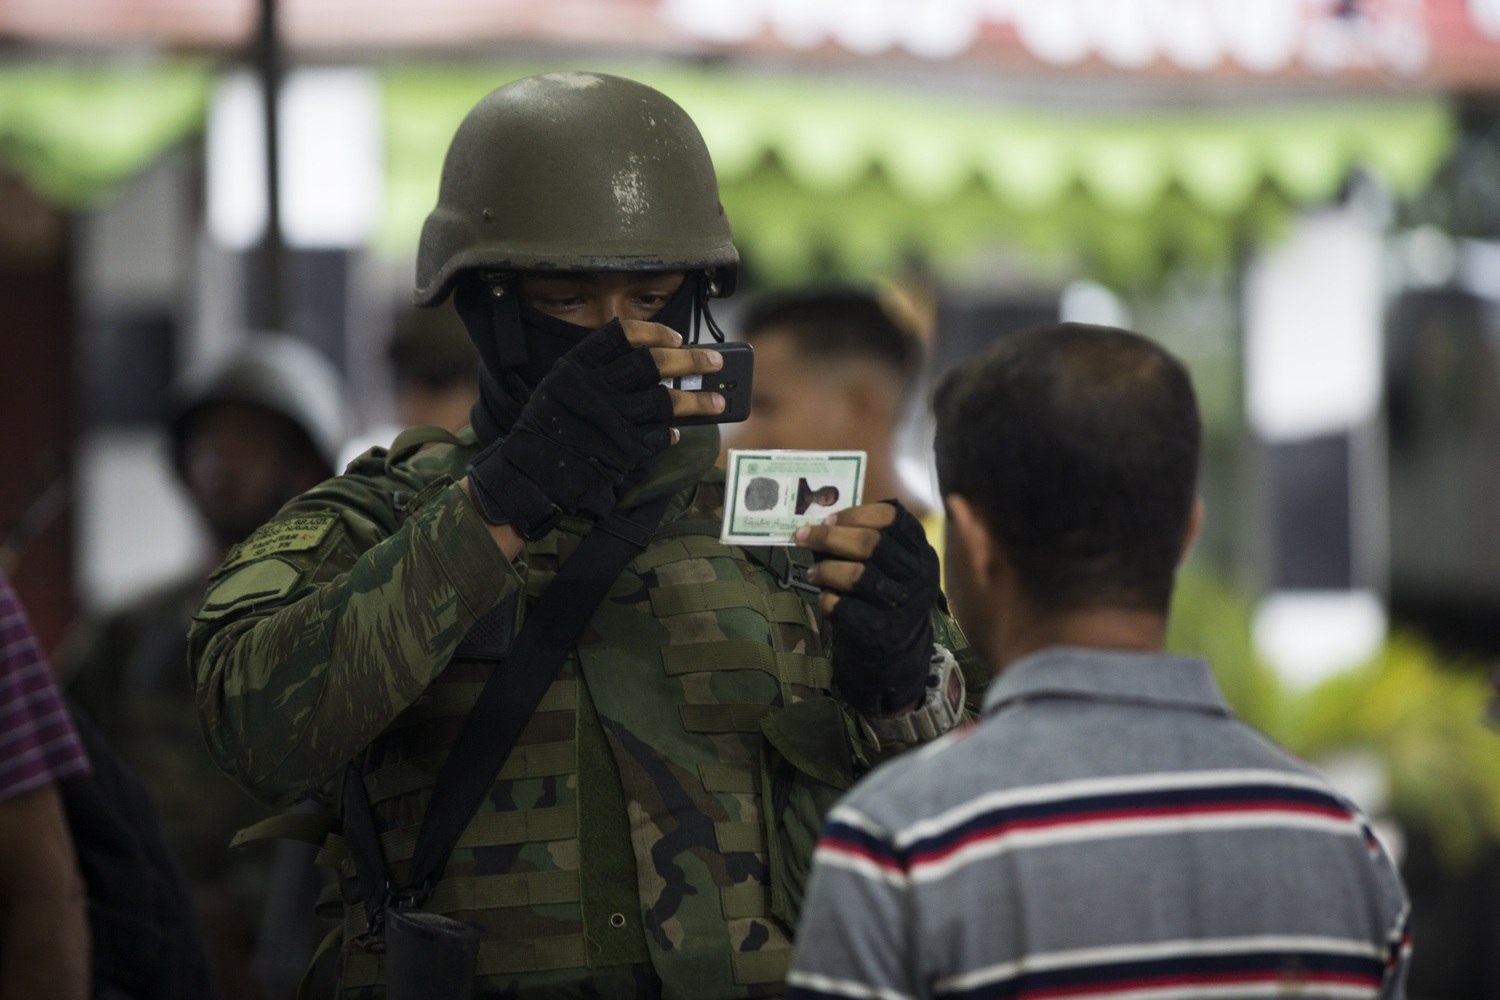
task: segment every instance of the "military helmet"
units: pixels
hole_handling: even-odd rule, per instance
[[[193,415],[215,402],[251,403],[284,417],[301,429],[332,474],[338,470],[340,450],[347,430],[347,417],[340,375],[329,360],[310,344],[284,333],[258,331],[251,334],[231,355],[209,368],[189,375],[175,390],[172,398],[170,428],[175,466],[181,471],[183,467],[185,437]]]
[[[730,294],[738,261],[709,153],[698,129],[682,108],[658,91],[637,82],[603,74],[568,72],[529,77],[504,85],[480,100],[461,123],[450,145],[443,168],[438,202],[423,226],[418,252],[415,301],[422,306],[436,306],[446,297],[456,274],[469,269],[599,271],[710,270],[716,295]]]

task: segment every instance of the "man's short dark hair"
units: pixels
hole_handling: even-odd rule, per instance
[[[936,392],[936,462],[941,492],[965,496],[1003,545],[1027,597],[1043,609],[1058,611],[1113,607],[1166,612],[1194,501],[1201,435],[1198,407],[1187,371],[1173,355],[1143,336],[1109,327],[1062,323],[1007,336],[981,355],[950,373]]]
[[[876,362],[890,371],[900,383],[904,392],[909,392],[919,376],[924,359],[925,348],[918,336],[895,321],[874,292],[858,285],[818,285],[792,291],[768,293],[753,301],[743,312],[739,325],[742,339],[753,343],[757,338],[772,331],[791,338],[798,352],[805,357],[837,361],[855,358]]]
[[[398,390],[417,388],[432,391],[443,391],[458,385],[477,386],[479,371],[479,356],[464,327],[449,310],[409,310],[399,319],[394,333],[387,346],[387,357],[391,364]]]

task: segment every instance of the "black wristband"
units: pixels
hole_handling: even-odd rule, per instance
[[[548,500],[541,490],[510,468],[497,468],[498,475],[491,474],[491,467],[501,465],[500,448],[504,440],[492,443],[476,455],[469,465],[469,483],[475,506],[482,518],[490,525],[510,525],[526,540],[535,540],[550,532],[562,517],[562,511]]]

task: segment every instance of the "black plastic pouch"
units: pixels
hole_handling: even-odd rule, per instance
[[[392,908],[386,912],[384,934],[385,938],[388,1000],[471,1000],[479,945],[478,927],[436,913]]]

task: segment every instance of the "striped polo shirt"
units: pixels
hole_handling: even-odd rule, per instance
[[[5,575],[0,572],[0,802],[49,783],[89,772],[89,762],[27,619]]]
[[[1408,905],[1399,876],[1362,814],[1313,770],[1231,715],[1204,661],[1161,654],[1054,647],[1014,663],[988,689],[982,720],[876,770],[847,795],[828,816],[796,941],[790,995],[803,998],[1015,998],[1019,1000],[1172,1000],[1263,997],[1364,998],[1404,996]]]

